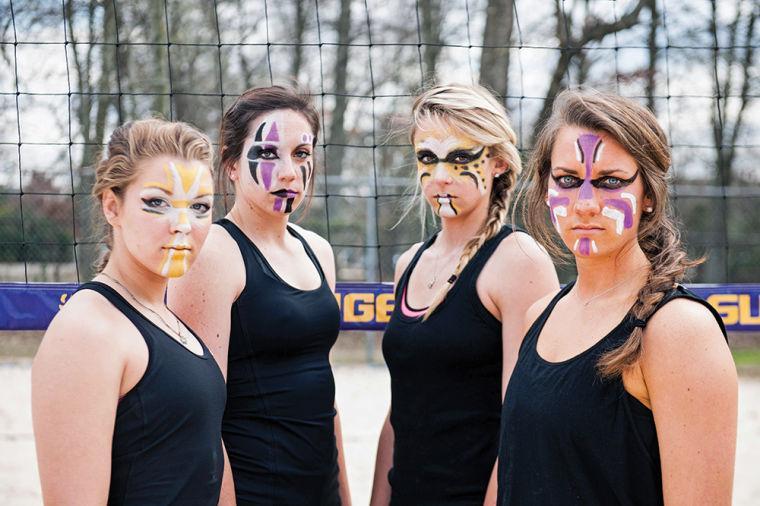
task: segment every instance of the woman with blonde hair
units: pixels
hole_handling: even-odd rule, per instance
[[[440,219],[441,230],[423,243],[414,245],[397,260],[395,282],[396,305],[384,335],[383,351],[391,375],[392,403],[379,440],[372,498],[372,505],[480,505],[496,501],[495,476],[500,410],[504,388],[516,358],[523,312],[539,298],[559,287],[551,260],[530,237],[506,224],[510,195],[522,167],[515,136],[503,107],[482,86],[446,85],[431,88],[418,96],[413,104],[411,138],[417,160],[417,178],[422,195]]]
[[[671,160],[666,136],[651,111],[629,99],[592,91],[565,91],[556,98],[551,116],[539,134],[529,168],[529,176],[523,213],[528,230],[552,252],[563,254],[556,237],[573,253],[578,273],[577,280],[534,304],[525,316],[526,333],[505,397],[499,459],[499,505],[586,504],[696,504],[729,505],[731,501],[737,418],[737,378],[721,318],[711,306],[680,285],[686,270],[697,263],[687,259],[668,205],[668,171]]]
[[[180,504],[217,505],[224,468],[220,432],[225,400],[224,378],[209,351],[190,329],[164,305],[167,279],[183,275],[192,264],[211,226],[213,149],[208,137],[186,124],[153,119],[128,123],[114,130],[107,147],[107,156],[97,165],[92,195],[98,200],[107,224],[107,251],[92,282],[84,283],[52,320],[32,366],[32,412],[43,498],[46,504],[108,504],[113,505]]]

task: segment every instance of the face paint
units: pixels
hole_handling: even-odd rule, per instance
[[[254,182],[262,185],[268,191],[271,187],[272,177],[278,164],[279,133],[276,121],[270,122],[262,122],[256,131],[254,137],[254,141],[247,154],[247,158],[249,163],[249,169]]]
[[[166,182],[147,182],[140,193],[143,204],[142,210],[161,218],[167,218],[174,232],[171,242],[162,246],[165,251],[159,269],[160,275],[168,277],[178,277],[184,274],[189,267],[188,260],[192,250],[187,237],[191,230],[194,221],[208,219],[211,213],[210,197],[213,192],[210,175],[202,166],[187,166],[177,163],[169,163],[164,167]]]
[[[588,256],[592,253],[598,253],[598,248],[594,240],[587,237],[582,238],[578,239],[574,242],[573,250],[578,252],[584,256]]]
[[[569,197],[565,196],[560,196],[558,191],[553,188],[548,188],[548,195],[547,204],[550,209],[550,216],[551,220],[558,232],[560,232],[558,217],[567,217],[567,206],[569,205],[570,201]]]
[[[286,112],[271,118],[267,118],[257,127],[250,147],[246,156],[253,181],[275,197],[271,208],[274,212],[287,214],[293,211],[300,192],[294,189],[285,187],[272,191],[278,184],[282,175],[279,171],[288,170],[287,159],[291,157],[299,159],[291,161],[292,167],[300,177],[303,191],[307,188],[313,169],[311,159],[314,136],[311,132],[301,131],[294,139],[288,136],[292,119],[286,116],[291,113]]]
[[[431,176],[436,170],[442,170],[454,181],[465,179],[471,181],[482,194],[486,192],[485,157],[486,151],[484,147],[464,148],[455,149],[460,141],[453,136],[442,142],[435,139],[428,139],[418,144],[416,149],[417,153],[419,178],[422,185],[424,177]]]

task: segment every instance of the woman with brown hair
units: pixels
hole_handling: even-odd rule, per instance
[[[221,429],[229,462],[222,491],[222,504],[280,505],[291,504],[327,505],[350,504],[341,440],[340,425],[334,403],[335,385],[328,355],[339,334],[340,314],[334,294],[335,270],[332,249],[324,239],[289,222],[290,215],[311,195],[314,182],[314,152],[320,127],[318,115],[309,98],[279,86],[247,90],[225,112],[220,129],[221,177],[233,181],[236,201],[227,216],[214,225],[199,258],[189,275],[170,286],[168,303],[194,327],[215,356],[227,380],[227,404]]]
[[[98,200],[107,223],[106,250],[94,281],[83,284],[53,319],[40,346],[32,368],[32,411],[43,498],[46,504],[108,504],[113,505],[180,504],[217,505],[224,466],[220,430],[225,401],[224,377],[206,347],[189,328],[165,306],[164,297],[168,278],[182,276],[192,264],[209,230],[213,200],[213,149],[207,137],[188,125],[153,119],[128,123],[114,130],[107,147],[107,156],[97,164],[92,195]]]
[[[697,263],[687,259],[668,205],[668,171],[671,159],[666,137],[651,111],[629,99],[597,92],[565,91],[556,98],[551,116],[538,136],[531,162],[523,212],[528,230],[552,252],[561,254],[554,231],[573,254],[579,276],[556,294],[536,302],[525,315],[526,333],[504,400],[499,460],[499,505],[561,504],[607,505],[612,504],[731,504],[737,417],[737,378],[721,318],[712,307],[679,284],[688,268]]]
[[[504,109],[487,90],[479,86],[445,85],[431,88],[418,96],[413,104],[411,139],[417,159],[417,178],[422,195],[441,221],[441,230],[424,243],[414,245],[397,260],[395,282],[396,305],[384,335],[383,351],[391,376],[391,407],[379,440],[372,498],[372,505],[491,505],[496,499],[495,469],[498,443],[499,415],[505,383],[513,366],[521,333],[522,314],[536,299],[558,288],[557,276],[549,258],[530,237],[506,224],[510,193],[522,168],[515,136]]]

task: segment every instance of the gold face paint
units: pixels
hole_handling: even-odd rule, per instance
[[[145,184],[140,194],[143,204],[142,210],[159,218],[168,220],[172,233],[172,240],[163,246],[164,252],[159,269],[160,275],[168,277],[178,277],[183,275],[189,267],[188,257],[192,254],[192,246],[187,237],[196,222],[211,218],[211,196],[213,192],[211,177],[209,171],[201,165],[186,166],[179,163],[170,163],[164,166],[166,181],[153,181]]]

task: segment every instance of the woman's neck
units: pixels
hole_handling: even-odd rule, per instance
[[[445,251],[449,251],[455,249],[461,249],[467,242],[478,234],[488,216],[488,206],[482,206],[465,215],[461,215],[453,218],[443,218],[441,221],[441,230],[435,242]]]
[[[236,202],[226,217],[232,221],[249,237],[256,237],[259,241],[270,242],[281,242],[285,240],[289,214],[274,214],[263,211],[256,206],[247,204],[241,201]]]
[[[164,300],[168,279],[149,270],[132,259],[120,253],[118,249],[113,251],[106,266],[100,274],[110,281],[114,280],[142,303],[150,306],[157,307],[164,305]]]
[[[609,290],[614,286],[626,287],[625,292],[637,292],[646,281],[651,264],[635,239],[633,243],[623,248],[620,252],[613,256],[595,256],[576,259],[576,263],[578,274],[574,290],[583,300],[594,296],[605,290]]]

